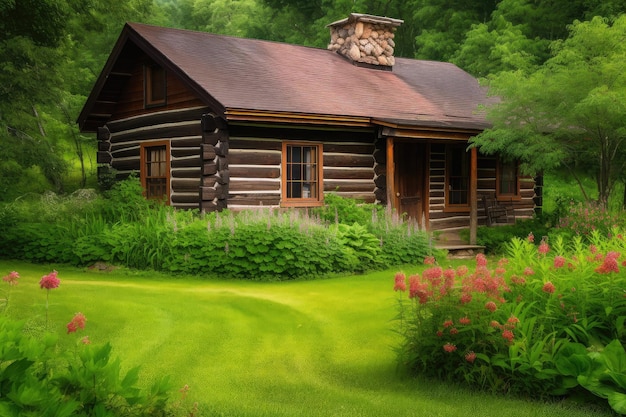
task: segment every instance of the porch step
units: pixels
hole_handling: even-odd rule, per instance
[[[461,239],[459,234],[454,232],[448,232],[437,236],[433,243],[435,248],[445,250],[448,252],[447,259],[473,259],[479,253],[484,253],[485,247],[480,245],[471,245]]]

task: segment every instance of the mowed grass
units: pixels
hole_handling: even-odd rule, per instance
[[[398,372],[393,349],[399,342],[399,336],[393,332],[396,300],[392,290],[394,271],[321,280],[268,283],[237,281],[171,278],[163,275],[125,271],[93,272],[58,266],[45,266],[0,260],[0,276],[16,269],[21,274],[20,284],[12,289],[8,313],[11,317],[25,319],[35,335],[45,324],[46,292],[38,287],[39,278],[53,269],[59,270],[60,287],[50,291],[49,329],[60,334],[60,348],[76,349],[76,342],[86,334],[95,343],[112,342],[114,356],[119,356],[126,369],[140,364],[142,385],[146,386],[158,376],[171,375],[174,398],[178,397],[177,389],[189,384],[189,400],[199,402],[202,415],[245,416],[562,416],[573,417],[611,415],[610,411],[578,406],[571,402],[545,403],[485,394],[437,382],[412,379]],[[88,318],[86,329],[76,334],[65,335],[65,326],[79,310]]]

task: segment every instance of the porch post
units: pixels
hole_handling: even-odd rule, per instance
[[[389,207],[393,208],[397,208],[395,203],[396,199],[395,180],[395,172],[394,149],[394,144],[393,137],[387,137],[386,148],[387,177],[387,203]]]
[[[476,244],[477,236],[477,227],[478,223],[477,214],[477,187],[478,183],[477,172],[477,150],[475,147],[471,149],[470,181],[470,242],[471,246]]]

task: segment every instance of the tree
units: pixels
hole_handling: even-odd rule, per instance
[[[564,167],[577,179],[580,172],[592,173],[596,178],[599,201],[605,205],[624,169],[626,160],[626,73],[623,66],[626,61],[626,14],[611,21],[598,17],[586,22],[576,22],[569,27],[570,34],[566,40],[552,42],[552,57],[534,72],[527,73],[522,70],[504,72],[488,79],[491,92],[500,98],[500,102],[488,108],[487,116],[494,126],[474,138],[471,144],[487,154],[499,153],[521,161],[523,170],[529,174],[545,169]]]

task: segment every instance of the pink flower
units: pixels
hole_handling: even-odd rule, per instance
[[[444,320],[443,327],[445,328],[452,327],[454,324],[452,320],[446,320],[445,322]]]
[[[10,286],[14,286],[18,285],[18,280],[20,277],[18,272],[14,271],[12,271],[7,275],[3,277],[3,281],[7,282]]]
[[[494,301],[490,301],[485,304],[485,308],[491,312],[495,312],[497,310],[497,306]]]
[[[506,321],[510,324],[512,324],[514,325],[520,322],[518,318],[514,316],[512,316]]]
[[[601,274],[607,274],[613,272],[619,273],[619,267],[617,259],[621,254],[617,252],[609,252],[604,259],[602,265],[595,269],[595,271]]]
[[[441,337],[443,336],[443,332],[440,330],[436,332],[437,337]]]
[[[466,361],[470,363],[472,363],[474,362],[476,358],[476,354],[472,351],[469,351],[465,356]]]
[[[510,330],[504,330],[502,334],[502,337],[511,343],[514,338],[514,335],[512,331]]]
[[[528,235],[527,240],[528,242],[533,243],[534,243],[534,236],[532,232],[531,231]]]
[[[538,249],[539,254],[540,254],[544,255],[548,253],[550,249],[549,246],[546,241],[542,239]]]
[[[548,281],[543,285],[542,290],[543,291],[550,294],[554,293],[556,288],[552,282]]]
[[[402,291],[402,292],[406,291],[406,277],[404,273],[403,273],[398,272],[395,276],[395,280],[394,291]]]
[[[525,285],[526,281],[523,277],[519,277],[515,275],[514,275],[512,276],[511,277],[511,282],[518,285]]]
[[[425,256],[423,263],[427,265],[433,265],[437,262],[436,261],[434,257],[435,256],[427,256],[426,258]]]
[[[410,299],[418,297],[420,304],[425,304],[428,300],[431,294],[428,290],[428,284],[420,282],[420,278],[417,274],[409,277],[409,297]]]
[[[490,322],[489,326],[493,328],[500,328],[502,327],[498,321],[494,320],[490,321]]]
[[[486,267],[487,263],[487,259],[485,255],[481,253],[480,253],[476,255],[476,261],[477,267]]]
[[[471,323],[471,319],[466,316],[459,319],[459,323],[463,325],[469,325]]]
[[[82,338],[81,341],[82,344],[87,345],[91,344],[91,342],[88,336],[86,336]]]
[[[566,261],[564,257],[562,256],[556,256],[554,259],[554,268],[557,269],[558,269],[564,266]]]
[[[448,343],[446,343],[443,347],[444,351],[451,353],[457,350],[457,348],[454,344]]]
[[[534,275],[535,272],[534,271],[531,267],[526,267],[524,270],[524,275],[531,276],[529,275]]]
[[[472,295],[469,293],[465,293],[461,296],[460,300],[461,304],[466,304],[472,301]]]
[[[60,281],[57,277],[58,273],[57,271],[52,271],[51,273],[42,277],[39,283],[41,289],[45,289],[44,288],[48,290],[58,288]]]
[[[86,317],[81,312],[75,314],[75,315],[72,319],[67,325],[67,334],[75,332],[80,328],[80,329],[84,329],[85,327]]]
[[[460,277],[461,277],[468,273],[469,271],[468,267],[465,265],[460,265],[456,270],[456,275]]]
[[[450,329],[450,334],[452,335],[454,335],[458,334],[458,329],[454,327]]]

